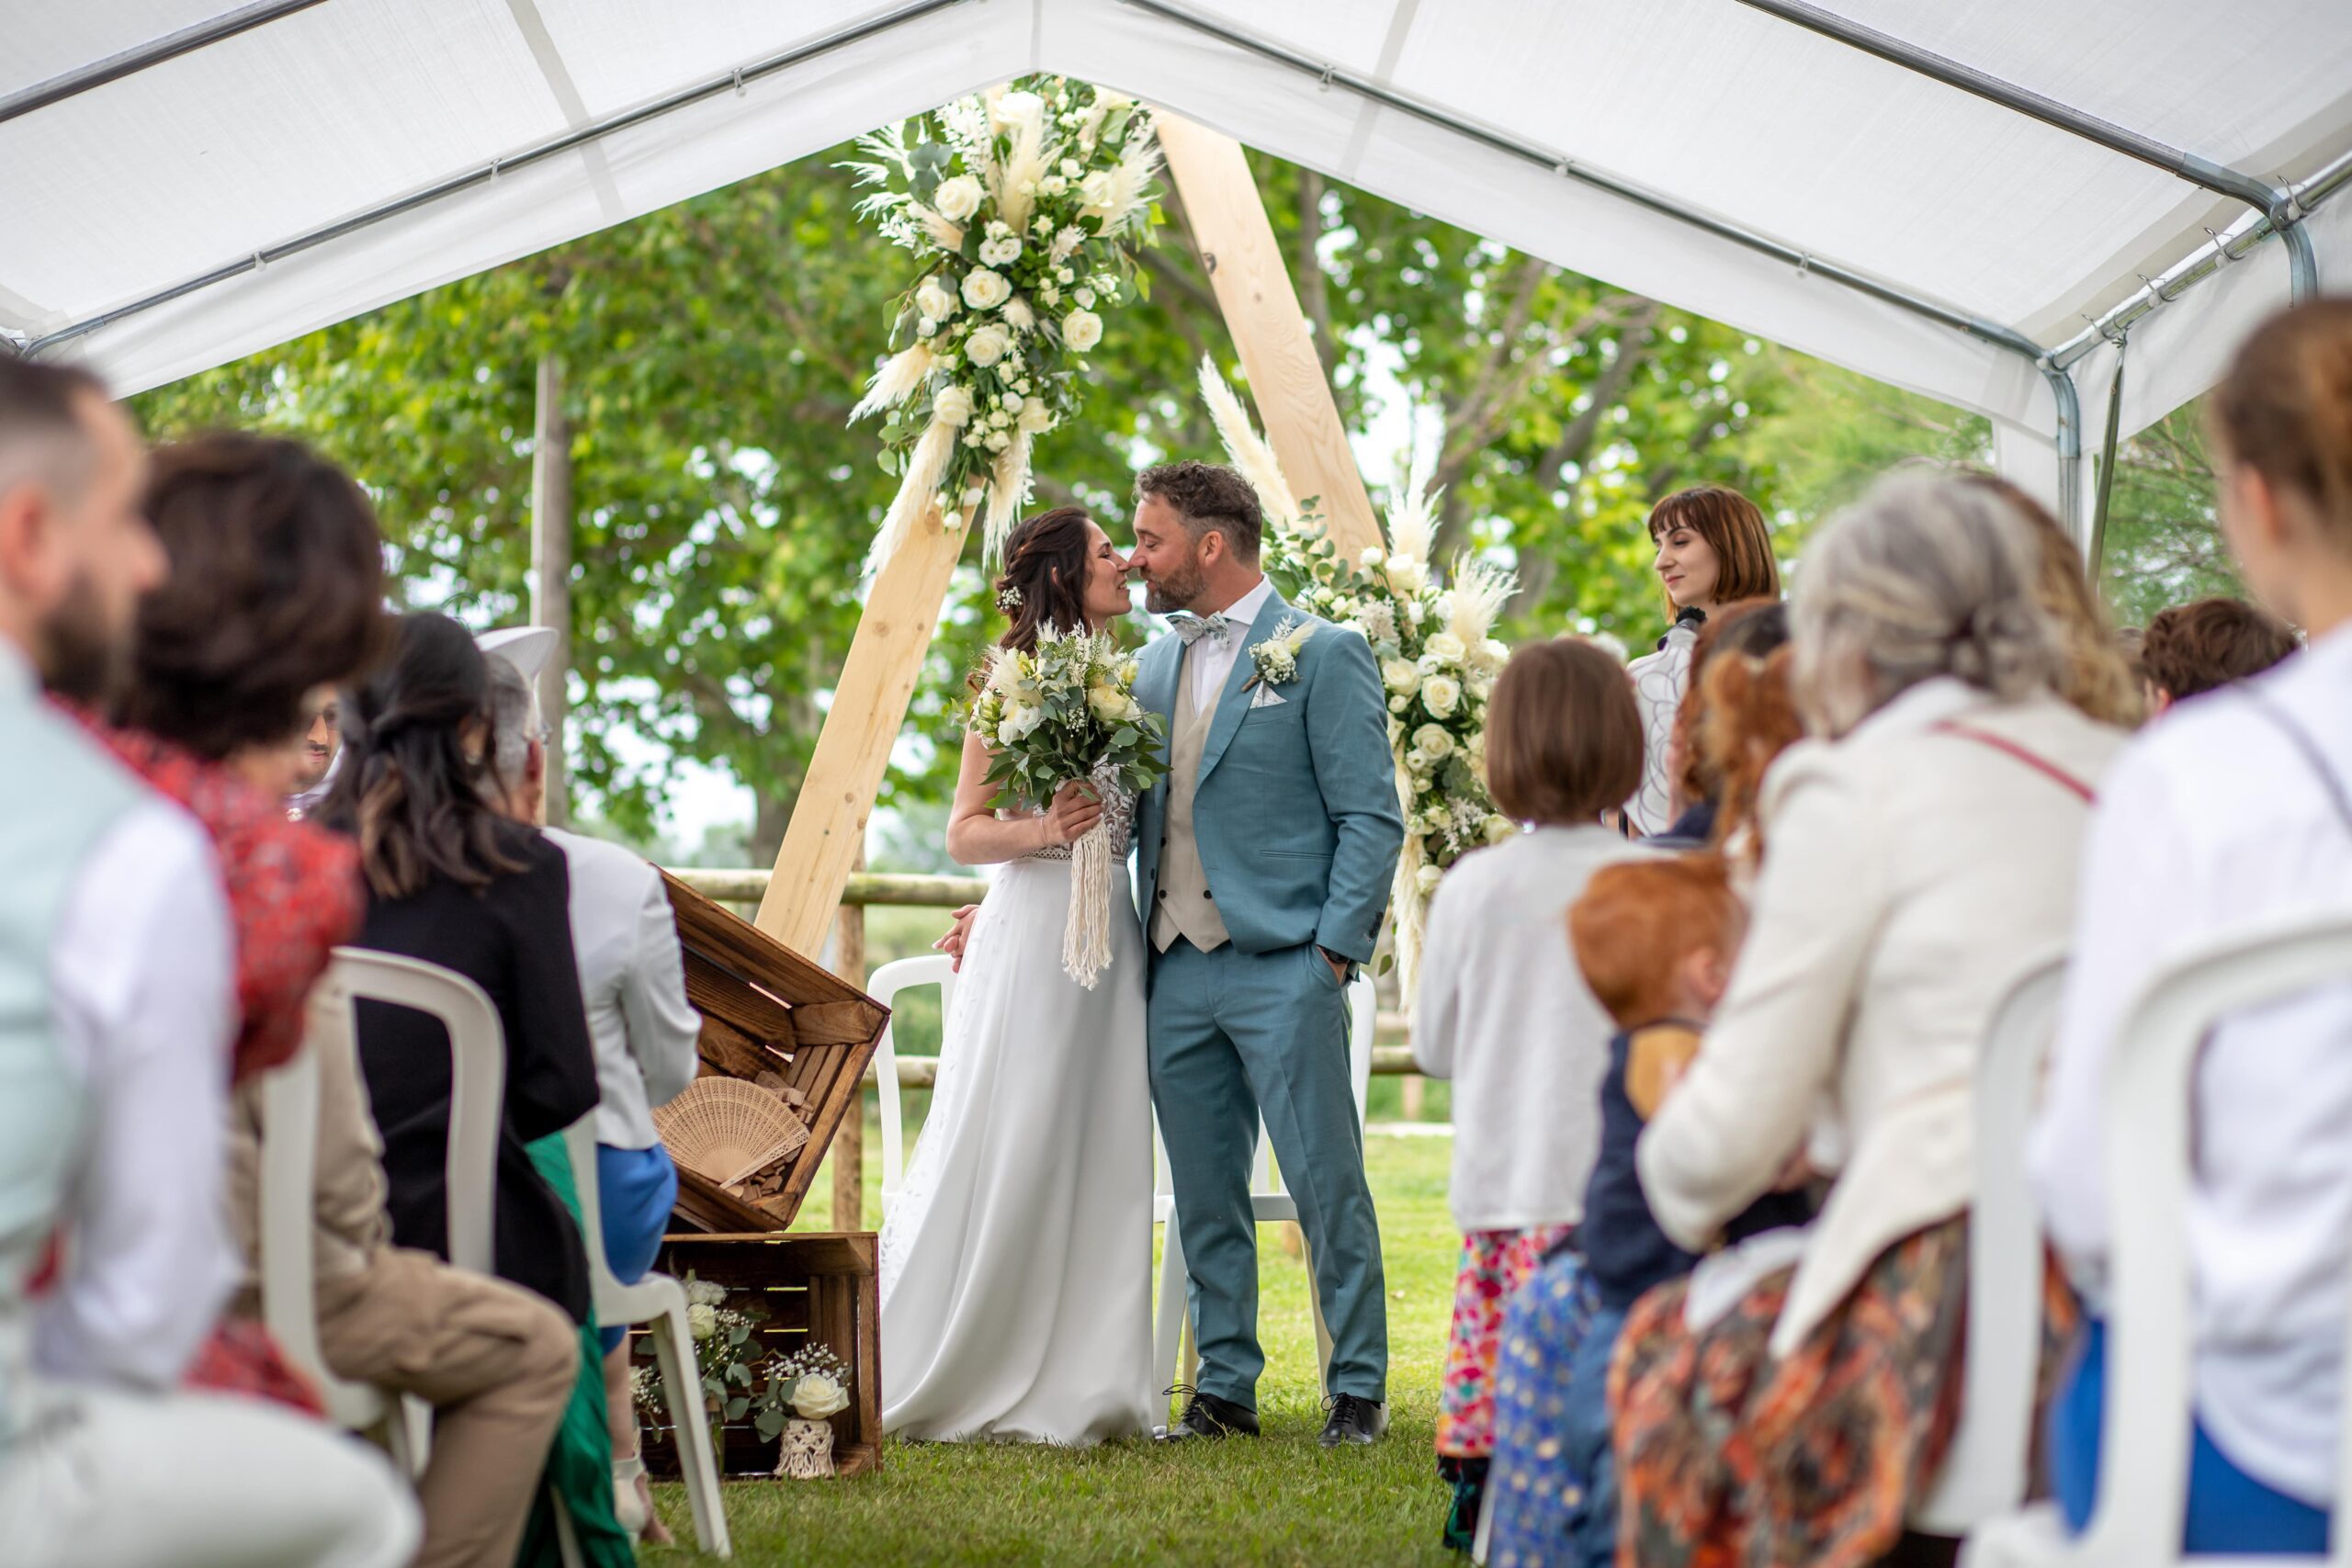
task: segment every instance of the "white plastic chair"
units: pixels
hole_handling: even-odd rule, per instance
[[[2205,1038],[2222,1018],[2352,976],[2352,915],[2282,921],[2194,950],[2154,976],[2116,1033],[2102,1107],[2103,1162],[2111,1213],[2112,1257],[2101,1469],[2092,1517],[2082,1537],[2070,1538],[2053,1504],[2041,1504],[1981,1523],[1968,1539],[1962,1561],[1974,1568],[2156,1568],[2191,1562],[2199,1568],[2245,1568],[2299,1561],[2352,1568],[2352,1531],[2337,1524],[2325,1559],[2186,1557],[2182,1551],[2192,1414],[2190,1273],[2185,1218],[2190,1195],[2193,1077]],[[2338,1445],[2336,1497],[2352,1500],[2352,1441]],[[2352,1379],[2346,1379],[2338,1430],[2352,1431]]]
[[[1153,1224],[1165,1227],[1154,1348],[1156,1387],[1172,1387],[1180,1354],[1186,1361],[1188,1382],[1197,1374],[1197,1341],[1189,1332],[1187,1274],[1165,1148],[1154,1111],[1155,1168],[1158,1177]],[[1351,1081],[1360,1130],[1364,1119],[1376,1023],[1376,996],[1370,976],[1360,975],[1349,987]],[[1270,1141],[1261,1117],[1257,1138],[1251,1186],[1252,1216],[1257,1223],[1298,1223],[1297,1205],[1270,1157]],[[1331,1340],[1314,1272],[1310,1246],[1304,1250],[1309,1302],[1317,1339],[1319,1374],[1328,1382]]]
[[[873,972],[865,987],[868,996],[893,1013],[873,1059],[876,1077],[881,1145],[881,1203],[886,1219],[902,1190],[904,1157],[899,1058],[894,1041],[896,998],[900,991],[932,986],[939,987],[943,1030],[958,981],[952,958],[944,954],[928,954],[887,963]]]
[[[731,1558],[731,1542],[709,1430],[702,1417],[703,1399],[684,1288],[674,1278],[652,1271],[636,1284],[624,1284],[611,1272],[603,1243],[594,1111],[567,1128],[564,1137],[579,1200],[595,1316],[602,1326],[647,1325],[654,1342],[665,1404],[672,1415],[696,1534],[706,1551],[719,1558]]]
[[[1977,1064],[1974,1098],[1975,1182],[1970,1221],[1967,1323],[1961,1421],[1939,1475],[1909,1517],[1911,1529],[1930,1535],[1959,1538],[1981,1521],[2020,1506],[2026,1497],[2041,1337],[2043,1233],[2026,1172],[2026,1142],[2064,987],[2065,959],[2051,955],[2027,967],[1995,1010]]]

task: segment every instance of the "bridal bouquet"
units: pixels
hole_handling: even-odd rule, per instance
[[[1496,811],[1485,782],[1485,722],[1487,694],[1510,651],[1490,631],[1517,585],[1510,571],[1464,554],[1443,580],[1430,567],[1437,495],[1423,464],[1409,468],[1386,512],[1384,546],[1368,547],[1352,561],[1341,558],[1313,507],[1294,499],[1269,448],[1211,361],[1203,361],[1201,388],[1229,454],[1258,494],[1268,525],[1266,565],[1297,583],[1294,604],[1364,635],[1381,666],[1406,833],[1393,893],[1400,993],[1408,1008],[1415,993],[1427,906],[1445,870],[1471,850],[1509,837],[1517,826]]]
[[[902,479],[874,550],[877,566],[930,508],[953,515],[986,503],[984,560],[995,560],[1028,491],[1031,444],[1074,407],[1076,365],[1102,337],[1102,308],[1116,300],[1128,279],[1148,292],[1132,254],[1148,237],[1159,159],[1149,111],[1125,96],[1062,76],[1033,76],[965,98],[860,141],[864,160],[844,165],[874,190],[858,206],[888,239],[914,254],[920,272],[899,306],[888,359],[850,416],[884,412],[882,467]]]
[[[1063,784],[1080,781],[1140,796],[1163,772],[1164,723],[1138,705],[1132,692],[1138,666],[1105,633],[1059,632],[1048,625],[1031,651],[994,648],[983,684],[971,705],[968,726],[993,748],[986,780],[999,788],[1001,801],[1044,807]],[[1073,886],[1062,957],[1065,972],[1091,990],[1110,963],[1110,874],[1114,858],[1108,813],[1073,848]]]

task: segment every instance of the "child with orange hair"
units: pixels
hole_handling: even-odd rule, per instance
[[[1639,1134],[1700,1048],[1701,1032],[1725,991],[1747,918],[1721,856],[1687,855],[1609,864],[1595,872],[1567,917],[1568,936],[1588,986],[1616,1025],[1600,1093],[1601,1145],[1586,1193],[1578,1252],[1555,1258],[1515,1299],[1503,1341],[1514,1361],[1499,1380],[1496,1448],[1488,1483],[1493,1507],[1489,1562],[1604,1564],[1615,1562],[1617,1507],[1607,1385],[1611,1353],[1627,1312],[1645,1291],[1690,1272],[1699,1260],[1668,1239],[1649,1212],[1634,1160]],[[1803,1194],[1768,1193],[1726,1227],[1730,1242],[1810,1218]]]

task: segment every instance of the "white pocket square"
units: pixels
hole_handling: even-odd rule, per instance
[[[1251,709],[1284,705],[1287,701],[1271,684],[1260,684],[1250,705]]]

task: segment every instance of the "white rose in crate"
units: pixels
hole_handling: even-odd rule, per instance
[[[692,1337],[697,1340],[707,1340],[714,1336],[718,1328],[717,1308],[705,1303],[695,1303],[688,1307],[688,1322]]]
[[[1449,675],[1431,674],[1423,681],[1421,688],[1421,700],[1424,706],[1434,716],[1442,719],[1451,716],[1459,705],[1462,695],[1461,684]]]
[[[956,222],[967,220],[977,212],[983,199],[983,190],[978,181],[970,175],[959,175],[942,181],[933,194],[933,207],[944,217]]]
[[[1101,318],[1091,310],[1080,310],[1066,317],[1063,323],[1063,336],[1066,344],[1073,352],[1086,353],[1100,343],[1103,331]]]
[[[965,353],[973,365],[985,368],[998,364],[1012,347],[1012,335],[1005,327],[998,323],[990,322],[977,328],[965,340]]]
[[[961,296],[965,304],[976,310],[992,310],[1004,303],[1012,295],[1011,284],[1001,275],[984,266],[967,273],[961,286]]]
[[[973,412],[973,398],[965,387],[951,385],[941,391],[934,401],[933,415],[949,425],[960,427],[969,423]]]
[[[1414,661],[1401,658],[1393,658],[1384,662],[1382,669],[1384,682],[1388,691],[1393,694],[1408,695],[1415,691],[1420,677],[1419,670]]]
[[[790,1402],[793,1408],[803,1418],[816,1420],[827,1418],[845,1409],[848,1404],[847,1393],[838,1380],[823,1373],[813,1372],[803,1375],[796,1381]]]

